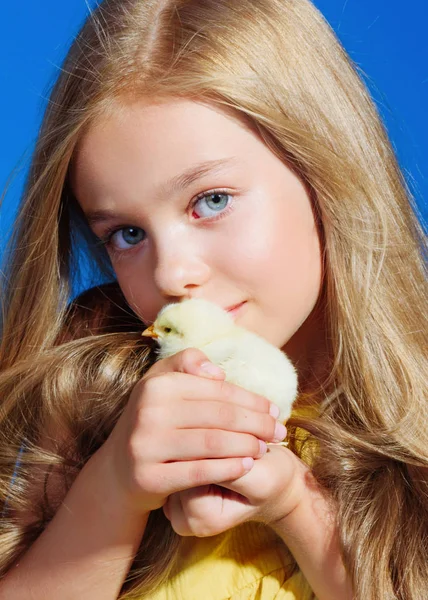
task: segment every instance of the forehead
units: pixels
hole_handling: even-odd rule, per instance
[[[131,144],[137,131],[142,144],[149,138],[153,145],[146,150],[152,150],[165,143],[171,146],[172,151],[177,144],[183,145],[186,141],[196,143],[203,139],[212,146],[216,138],[229,139],[232,143],[234,138],[255,136],[261,140],[254,125],[248,116],[230,108],[201,101],[171,98],[149,103],[142,101],[119,106],[117,110],[112,109],[107,113],[100,116],[86,127],[76,147],[74,156],[83,154],[88,157],[95,151],[99,155],[105,142],[121,142]],[[205,139],[206,132],[214,137]]]
[[[157,187],[193,166],[215,161],[226,166],[226,161],[244,164],[256,154],[271,153],[243,116],[215,105],[184,99],[171,99],[152,103],[140,102],[127,105],[94,122],[83,135],[76,149],[70,171],[71,181],[76,193],[84,187],[91,192],[110,190],[139,175]]]

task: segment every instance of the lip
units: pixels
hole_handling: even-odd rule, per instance
[[[242,308],[246,303],[246,301],[241,301],[243,302],[238,303],[227,308],[226,311],[233,316],[235,316]]]

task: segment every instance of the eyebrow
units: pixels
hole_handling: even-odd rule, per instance
[[[221,159],[205,161],[191,167],[180,174],[173,177],[161,186],[161,191],[166,194],[170,191],[176,192],[184,190],[196,181],[209,174],[213,174],[219,172],[227,167],[236,165],[237,161],[235,157],[229,157]],[[117,217],[116,213],[110,210],[96,210],[85,213],[86,218],[91,226],[111,220]]]

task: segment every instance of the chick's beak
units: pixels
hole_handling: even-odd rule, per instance
[[[159,336],[158,335],[154,330],[154,324],[151,325],[151,326],[144,331],[143,330],[142,336],[158,339]]]

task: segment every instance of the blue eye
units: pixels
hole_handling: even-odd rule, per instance
[[[143,229],[136,227],[127,227],[116,231],[111,237],[110,241],[116,248],[123,249],[129,249],[130,246],[134,246],[138,244],[145,239],[146,234]]]
[[[204,207],[205,207],[205,214],[197,215],[204,218],[223,211],[229,205],[231,197],[230,194],[219,192],[213,192],[211,193],[205,194],[196,201],[193,208],[193,211],[196,212],[196,207],[200,207],[202,207],[202,212],[199,208],[198,211],[204,213]],[[206,212],[207,208],[209,212]]]

